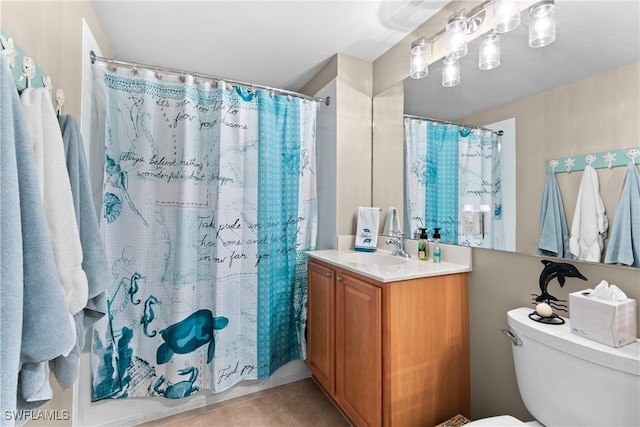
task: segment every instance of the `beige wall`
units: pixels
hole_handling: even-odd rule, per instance
[[[82,55],[82,38],[83,18],[86,20],[104,55],[110,56],[111,50],[107,43],[90,1],[34,1],[22,0],[18,1],[0,0],[1,7],[0,26],[26,54],[33,58],[40,68],[51,77],[54,89],[63,89],[65,93],[65,101],[63,113],[73,115],[80,120],[82,77],[81,79],[82,61],[89,60]]]
[[[604,141],[614,141],[616,148],[638,146],[638,87],[639,77],[638,63],[613,71],[608,76],[596,76],[581,82],[522,101],[532,103],[552,102],[556,107],[540,107],[535,118],[517,117],[518,195],[524,193],[534,206],[518,207],[518,222],[525,230],[517,229],[530,240],[537,232],[537,216],[545,178],[544,169],[545,161],[551,158],[607,150],[603,146]],[[469,278],[470,343],[471,347],[471,414],[474,419],[497,415],[510,414],[524,420],[532,420],[519,395],[513,364],[510,342],[499,330],[506,327],[506,311],[523,306],[532,306],[531,293],[539,292],[538,280],[543,267],[539,257],[518,253],[473,249],[473,270]],[[373,201],[385,211],[390,206],[402,207],[403,202],[402,187],[390,188],[387,182],[397,183],[401,176],[402,122],[403,95],[398,86],[408,75],[408,59],[410,42],[422,36],[434,34],[441,28],[450,14],[463,8],[469,10],[480,2],[453,2],[375,61],[373,65],[374,88],[373,161]],[[556,281],[552,282],[555,297],[568,300],[568,293],[597,285],[602,279],[616,284],[632,298],[640,300],[640,270],[602,264],[573,262],[589,282],[569,278],[561,291]],[[607,200],[608,209],[619,194],[625,168],[618,168],[605,177],[601,174],[601,192]],[[492,112],[491,117],[472,117],[480,123],[489,123],[513,116],[519,106],[514,104]],[[578,185],[580,174],[559,174],[558,178],[563,196]],[[567,196],[564,202],[568,212],[572,212],[576,197]],[[560,130],[560,123],[571,123],[574,133]],[[578,120],[578,112],[589,112],[589,118],[583,122]],[[597,87],[605,87],[604,96],[594,95]],[[521,216],[531,217],[531,221],[520,221]],[[585,98],[598,100],[594,102],[584,102]],[[387,111],[394,117],[382,117]]]
[[[640,132],[640,77],[640,63],[636,62],[554,89],[521,99],[461,120],[463,123],[483,125],[514,117],[516,121],[516,174],[517,215],[516,248],[518,252],[535,253],[535,246],[538,239],[539,207],[545,184],[545,164],[550,159],[571,156],[582,156],[592,153],[636,147],[640,146],[637,136]],[[626,172],[626,167],[598,170],[601,194],[611,226]],[[568,224],[572,224],[573,214],[581,179],[583,173],[556,173],[562,196]]]
[[[387,207],[396,207],[402,225],[403,221],[403,191],[404,187],[403,176],[404,160],[402,142],[404,138],[403,116],[403,103],[396,100],[403,100],[403,84],[399,82],[373,98],[373,119],[372,130],[375,137],[372,141],[372,163],[374,172],[372,177],[373,193],[373,206],[380,206],[383,210],[381,217],[380,232],[382,231],[386,220]]]
[[[338,54],[309,82],[302,88],[300,92],[314,95],[331,80],[336,79],[336,98],[330,101],[336,105],[336,166],[337,180],[335,200],[336,235],[354,235],[356,230],[357,211],[359,206],[372,206],[371,124],[372,120],[372,63],[342,54]]]
[[[103,53],[110,54],[110,50],[97,19],[91,1],[14,1],[0,0],[0,26],[26,54],[33,58],[40,68],[51,77],[54,89],[64,89],[65,95],[64,114],[72,114],[80,121],[82,80],[81,76],[82,62],[89,59],[82,56],[82,37],[83,18],[86,20]],[[72,389],[62,390],[54,378],[50,381],[54,390],[54,399],[38,409],[58,411],[58,421],[31,421],[26,424],[32,426],[44,425],[48,426],[63,425],[71,425],[72,419],[64,420],[64,411],[72,412],[73,398]]]

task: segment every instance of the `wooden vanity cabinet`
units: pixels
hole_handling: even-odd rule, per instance
[[[306,362],[316,380],[356,426],[434,426],[458,414],[470,417],[470,386],[467,272],[386,283],[379,282],[317,260],[310,260],[308,272],[307,357]]]

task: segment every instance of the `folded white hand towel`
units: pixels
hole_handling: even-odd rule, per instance
[[[379,208],[375,207],[359,207],[358,214],[356,237],[354,250],[361,251],[373,252],[376,250],[379,224]]]

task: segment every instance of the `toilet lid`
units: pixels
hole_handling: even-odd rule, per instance
[[[464,425],[464,427],[487,426],[485,427],[514,426],[525,426],[528,425],[519,420],[511,416],[506,415],[504,416],[500,416],[480,419]]]

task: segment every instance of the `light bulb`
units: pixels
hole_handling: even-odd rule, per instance
[[[428,75],[429,50],[425,38],[417,39],[411,44],[410,59],[410,74],[411,78],[417,79],[425,77]]]
[[[490,70],[500,66],[500,35],[495,32],[489,32],[481,37],[479,48],[479,68],[482,70]]]
[[[555,5],[553,0],[544,0],[531,7],[529,10],[530,17],[529,34],[529,46],[535,48],[546,46],[554,41],[556,37]]]
[[[455,14],[448,19],[446,27],[447,57],[453,59],[458,59],[464,57],[467,53],[467,33],[466,35],[467,23],[463,12]]]
[[[496,0],[494,4],[494,28],[497,33],[506,33],[518,27],[521,21],[520,16],[520,9],[517,0]]]

